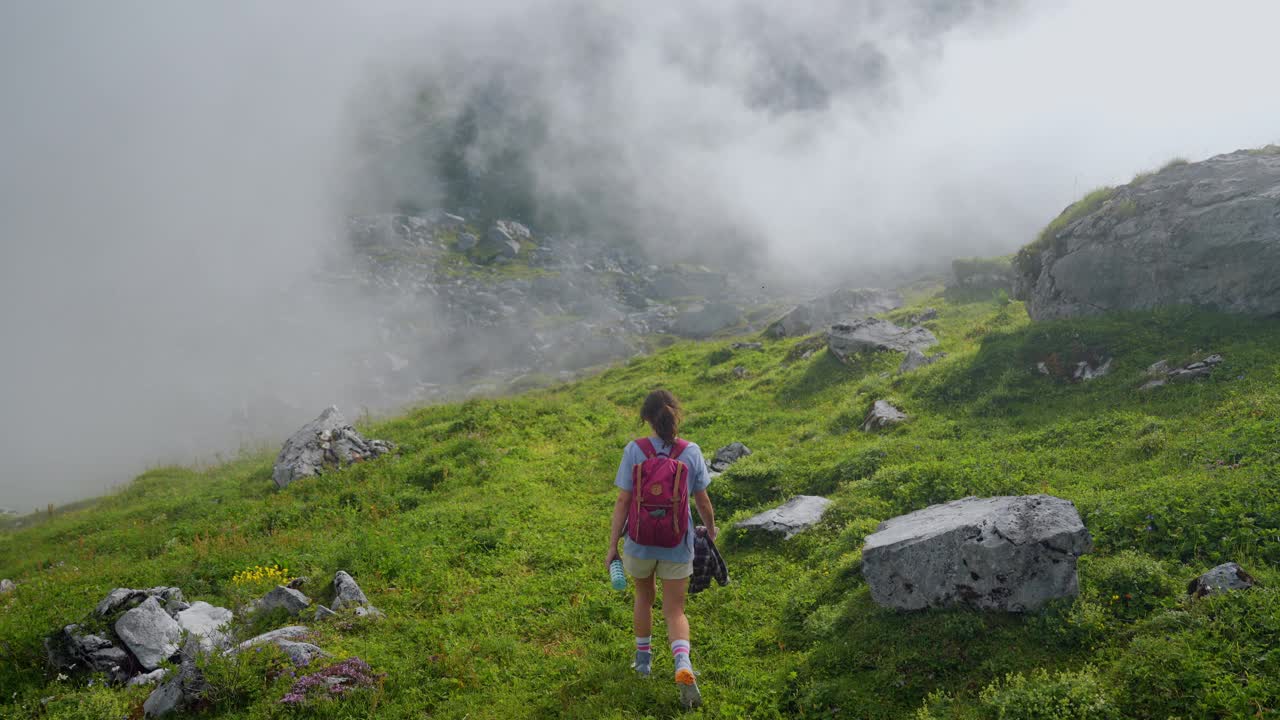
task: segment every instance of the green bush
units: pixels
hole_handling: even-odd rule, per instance
[[[1095,669],[1087,667],[1079,671],[1050,673],[1043,669],[1035,670],[1028,676],[1020,673],[1008,675],[1005,679],[986,687],[979,696],[984,715],[995,720],[1109,720],[1123,717]]]

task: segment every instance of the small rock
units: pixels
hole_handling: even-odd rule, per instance
[[[385,614],[377,608],[370,605],[371,606],[360,606],[355,609],[355,613],[357,617],[381,618],[386,616]]]
[[[311,604],[310,599],[302,593],[293,589],[278,585],[275,589],[266,594],[257,604],[257,610],[269,611],[279,608],[283,608],[291,615],[296,615]]]
[[[903,360],[898,369],[898,374],[904,374],[932,364],[946,357],[946,353],[938,353],[931,356],[926,356],[917,349],[913,348],[908,350]]]
[[[1228,562],[1215,567],[1190,582],[1188,586],[1188,594],[1195,598],[1199,598],[1218,593],[1249,589],[1253,587],[1256,583],[1255,579],[1247,573],[1235,562]]]
[[[1107,357],[1098,364],[1094,364],[1088,361],[1082,361],[1078,363],[1073,375],[1073,380],[1080,381],[1088,381],[1108,375],[1110,372],[1113,358]]]
[[[861,428],[863,432],[872,432],[902,423],[908,419],[906,415],[889,403],[883,400],[876,400],[864,419]]]
[[[13,592],[16,590],[16,585],[11,579],[2,579],[0,582],[0,594],[5,594]]]
[[[232,654],[244,651],[263,644],[283,640],[295,639],[304,636],[310,632],[309,627],[298,625],[280,628],[251,638],[224,652],[224,654]]]
[[[742,458],[751,455],[752,451],[741,442],[734,442],[717,450],[710,465],[710,469],[718,473],[724,472],[728,467]]]
[[[137,686],[152,685],[163,681],[169,673],[168,669],[160,668],[148,673],[140,673],[131,678],[126,682],[127,686]]]
[[[338,614],[324,605],[317,605],[315,615],[316,620],[322,620],[333,617],[336,617]]]
[[[758,342],[736,342],[731,345],[732,350],[737,350],[758,351],[763,349],[763,344]]]
[[[291,580],[286,586],[291,589],[300,590],[301,587],[309,582],[309,578],[304,576],[305,577],[298,577]]]
[[[1167,360],[1162,359],[1151,365],[1146,369],[1146,374],[1150,376],[1157,377],[1167,375],[1170,369],[1169,364]]]
[[[934,308],[930,307],[924,309],[921,313],[910,318],[910,322],[914,325],[934,320],[938,318],[938,311]]]
[[[352,576],[345,571],[339,570],[335,575],[333,582],[335,593],[335,597],[332,603],[333,610],[341,610],[345,608],[369,605],[369,601]]]
[[[783,534],[785,539],[789,539],[798,533],[814,525],[820,521],[831,501],[827,498],[816,496],[798,495],[781,506],[764,512],[735,524],[735,527],[746,529],[758,529],[770,532]]]
[[[152,671],[179,651],[182,629],[175,620],[166,613],[155,597],[151,595],[137,607],[125,612],[115,623],[116,634],[145,669]]]
[[[456,249],[461,252],[468,252],[477,246],[479,242],[479,238],[472,233],[463,231],[457,234],[456,245]]]
[[[322,649],[311,643],[293,641],[282,639],[278,639],[272,642],[285,653],[296,666],[306,666],[318,657],[328,656]]]
[[[735,378],[740,379],[744,379],[748,377],[748,369],[744,366],[737,366],[732,369],[732,373]]]

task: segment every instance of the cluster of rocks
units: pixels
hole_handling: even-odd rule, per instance
[[[199,656],[219,652],[229,656],[269,643],[281,649],[296,666],[304,666],[327,653],[303,639],[310,632],[306,626],[288,626],[237,643],[230,629],[234,612],[202,601],[187,602],[179,588],[162,586],[146,589],[117,588],[108,593],[83,622],[68,625],[44,640],[49,665],[60,672],[102,672],[112,683],[134,685],[158,685],[143,705],[147,717],[160,717],[188,705],[205,691],[205,683],[196,662]],[[332,605],[338,611],[350,609],[356,616],[381,616],[348,573],[340,570],[334,577],[335,596]],[[245,610],[251,612],[282,608],[294,616],[312,603],[296,589],[278,586]],[[338,614],[320,606],[316,619]],[[178,670],[170,673],[163,665],[176,661]]]
[[[1139,389],[1145,391],[1149,391],[1167,384],[1208,377],[1219,364],[1225,359],[1219,354],[1212,354],[1199,361],[1195,361],[1179,367],[1171,367],[1166,360],[1161,360],[1151,365],[1146,372],[1148,379]]]
[[[1086,382],[1109,375],[1113,365],[1113,357],[1091,353],[1088,357],[1078,360],[1067,367],[1062,367],[1055,357],[1052,362],[1047,360],[1037,362],[1036,371],[1042,375],[1064,379],[1070,382]]]
[[[1051,236],[1022,250],[1016,260],[1015,296],[1025,301],[1030,317],[1039,320],[1180,305],[1195,305],[1233,313],[1271,315],[1280,311],[1280,152],[1244,150],[1193,163],[1177,163],[1104,194],[1095,195],[1065,211]]]
[[[303,426],[284,443],[273,468],[273,479],[277,487],[284,488],[299,478],[319,475],[327,469],[335,469],[391,452],[394,448],[393,444],[380,440],[365,440],[345,418],[336,406],[330,406],[315,419]]]

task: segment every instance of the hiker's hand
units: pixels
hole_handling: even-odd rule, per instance
[[[713,542],[715,541],[718,534],[718,529],[715,525],[710,527],[706,528],[706,536]]]
[[[619,559],[619,554],[616,545],[608,550],[604,561],[607,569],[613,561]]]

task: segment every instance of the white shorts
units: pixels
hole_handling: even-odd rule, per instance
[[[655,575],[660,580],[677,580],[690,577],[693,573],[693,560],[681,563],[655,559],[644,559],[636,558],[623,554],[622,560],[625,571],[634,578],[646,579]]]

